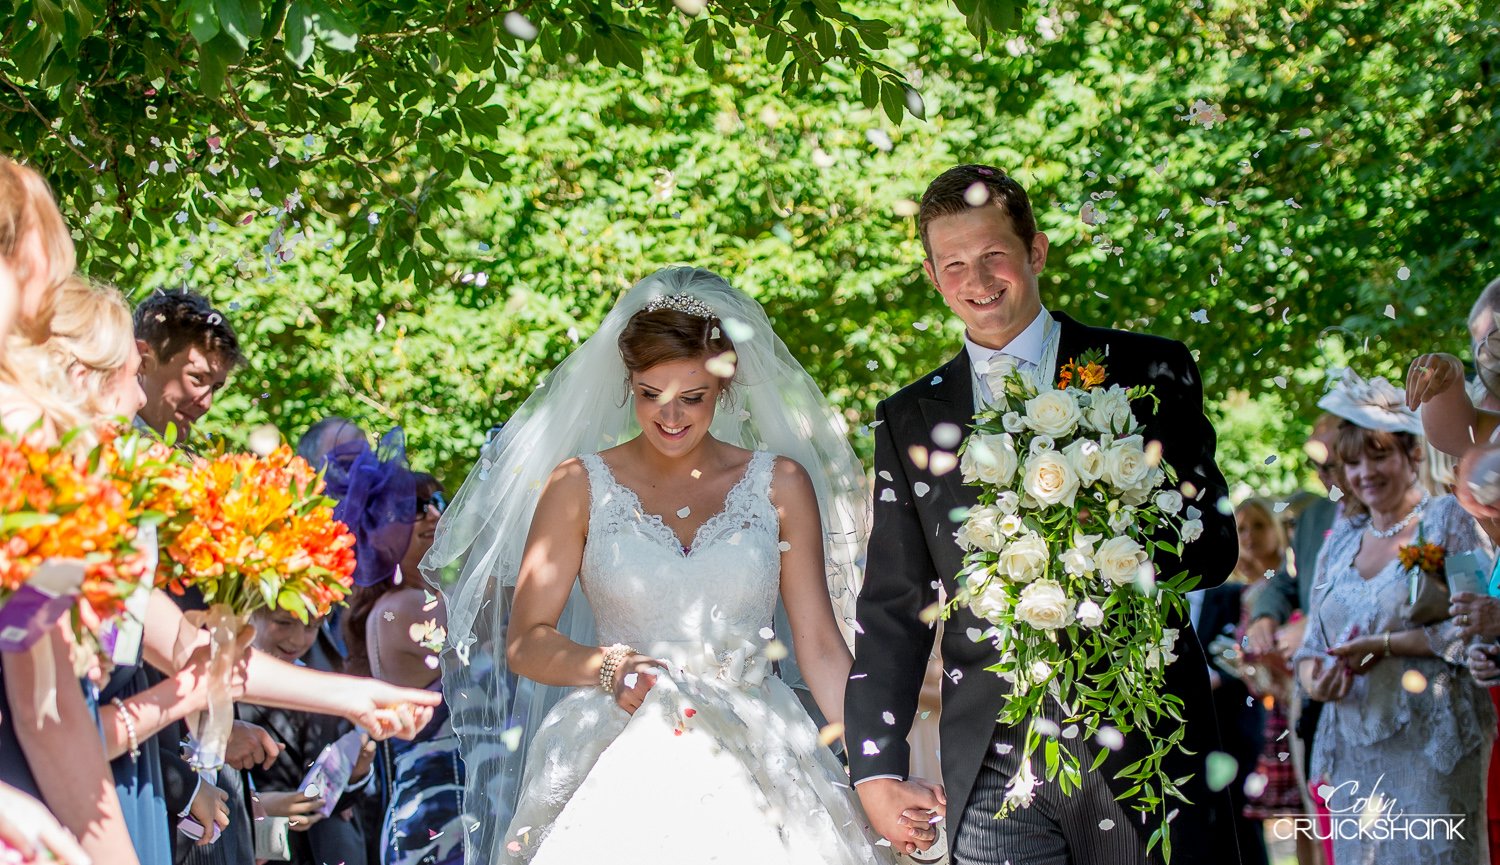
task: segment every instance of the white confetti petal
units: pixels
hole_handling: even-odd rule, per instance
[[[913,492],[919,498],[926,495],[931,489],[929,485],[920,481],[913,484]]]

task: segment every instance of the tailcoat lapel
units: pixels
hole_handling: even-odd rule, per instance
[[[974,389],[970,360],[967,350],[961,349],[957,355],[933,375],[930,395],[919,398],[919,406],[927,427],[924,435],[916,436],[915,441],[931,441],[933,431],[941,424],[947,423],[957,426],[961,432],[960,443],[949,448],[936,446],[956,453],[971,432],[975,412]],[[974,507],[977,503],[977,488],[964,484],[960,472],[955,468],[941,475],[941,481],[960,507]]]

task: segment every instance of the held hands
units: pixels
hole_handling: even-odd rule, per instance
[[[946,796],[942,786],[919,778],[904,780],[889,778],[875,778],[856,784],[855,789],[874,830],[891,843],[894,850],[908,855],[929,849],[936,840],[938,833],[937,825],[946,815]]]
[[[663,666],[663,662],[632,651],[619,665],[613,679],[613,695],[617,705],[631,715],[640,708]]]
[[[1251,656],[1260,657],[1273,655],[1278,653],[1278,649],[1276,637],[1276,626],[1273,619],[1268,616],[1262,616],[1250,624],[1246,631],[1243,646]]]
[[[1463,386],[1463,370],[1461,361],[1453,355],[1445,353],[1430,353],[1416,358],[1409,367],[1406,383],[1407,407],[1414,411],[1427,402],[1455,386]]]

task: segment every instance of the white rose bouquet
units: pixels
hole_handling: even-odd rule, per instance
[[[1080,786],[1083,768],[1058,737],[1083,735],[1118,749],[1121,733],[1134,732],[1147,738],[1148,754],[1120,772],[1130,783],[1137,808],[1157,814],[1161,827],[1151,839],[1169,859],[1168,796],[1184,799],[1177,780],[1166,775],[1162,759],[1181,744],[1181,699],[1164,691],[1164,661],[1171,661],[1178,633],[1168,624],[1186,611],[1185,595],[1198,581],[1185,573],[1166,579],[1155,573],[1151,558],[1159,551],[1177,556],[1202,530],[1158,450],[1145,442],[1131,403],[1157,399],[1150,387],[1105,386],[1105,369],[1095,352],[1062,366],[1056,388],[1016,372],[989,378],[997,402],[977,414],[959,461],[965,483],[979,488],[979,506],[967,512],[956,541],[967,551],[956,597],[943,609],[946,617],[962,605],[989,626],[969,631],[972,639],[994,642],[1002,659],[990,669],[1012,686],[1000,722],[1029,725],[1020,771],[1027,780],[1009,787],[1001,816],[1030,804],[1039,779],[1031,762],[1040,750],[1047,781],[1055,781],[1066,795]],[[1056,700],[1063,712],[1062,726],[1044,720],[1047,700]]]

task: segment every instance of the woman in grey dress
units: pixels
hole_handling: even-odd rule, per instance
[[[1487,862],[1484,792],[1496,717],[1487,694],[1467,673],[1462,621],[1452,619],[1423,626],[1408,617],[1408,572],[1398,560],[1400,548],[1421,542],[1441,545],[1449,556],[1481,547],[1477,527],[1452,496],[1431,496],[1417,483],[1421,454],[1415,419],[1397,399],[1381,398],[1401,393],[1380,379],[1331,394],[1324,406],[1344,417],[1334,448],[1345,477],[1345,507],[1319,557],[1320,586],[1314,587],[1314,607],[1303,645],[1293,658],[1304,689],[1326,703],[1314,740],[1310,776],[1327,800],[1333,821],[1319,833],[1331,832],[1337,865],[1372,865],[1401,862],[1464,865]]]

